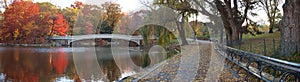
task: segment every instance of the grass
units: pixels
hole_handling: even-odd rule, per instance
[[[269,34],[264,34],[253,36],[249,34],[243,35],[242,43],[243,44],[239,45],[233,47],[239,49],[249,52],[252,52],[257,54],[261,54],[264,55],[264,38],[266,41],[266,56],[272,56],[274,53],[274,51],[273,38],[275,42],[275,49],[276,51],[279,45],[280,37],[280,33],[278,32],[275,33]]]
[[[272,57],[279,59],[285,60],[293,62],[300,63],[300,54],[282,55],[277,54],[277,50],[279,46],[280,38],[280,34],[279,32],[275,32],[275,33],[268,34],[264,34],[253,36],[249,34],[244,34],[243,37],[242,43],[243,44],[239,45],[233,47],[239,49],[249,52],[251,52],[257,54],[259,54]],[[264,54],[264,38],[266,42],[266,54]],[[274,43],[273,41],[274,39]]]

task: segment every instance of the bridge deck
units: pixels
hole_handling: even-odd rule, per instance
[[[126,40],[136,42],[138,44],[140,44],[140,40],[142,40],[143,39],[141,35],[137,36],[126,35],[114,34],[91,34],[87,35],[82,35],[66,36],[54,36],[50,38],[53,40],[67,40],[69,45],[71,43],[74,41],[75,41],[90,39],[105,38],[118,39]]]
[[[124,40],[137,39],[141,40],[144,39],[140,36],[123,35],[117,34],[91,34],[87,35],[81,35],[67,36],[54,36],[50,38],[53,39],[86,39],[101,38],[111,38],[115,39],[113,38],[118,39],[126,39]]]

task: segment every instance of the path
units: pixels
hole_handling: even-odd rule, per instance
[[[189,82],[193,81],[198,82],[203,82],[203,81],[207,82],[228,81],[238,81],[238,79],[232,77],[231,73],[226,69],[224,67],[224,58],[216,53],[213,48],[213,43],[207,42],[200,42],[199,45],[188,45],[183,47],[184,50],[183,50],[182,54],[176,56],[166,61],[160,66],[150,72],[141,73],[134,76],[132,76],[133,81],[142,81],[142,82],[146,81],[150,81],[150,82],[154,81],[156,82],[161,81],[165,81],[170,82],[168,81],[181,82]]]

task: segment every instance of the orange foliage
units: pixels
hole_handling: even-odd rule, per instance
[[[68,29],[69,26],[66,21],[62,14],[58,14],[56,19],[54,23],[55,25],[54,26],[54,30],[53,30],[55,34],[59,35],[60,36],[66,36],[67,34],[66,33]]]
[[[40,14],[39,9],[40,11],[38,4],[28,1],[24,1],[20,0],[20,1],[15,0],[12,4],[7,7],[4,13],[4,19],[2,23],[3,25],[3,27],[1,27],[2,32],[1,33],[0,40],[1,42],[16,43],[35,43],[35,42],[40,43],[47,42],[44,40],[40,40],[46,38],[47,33],[44,33],[50,31],[48,21],[47,23],[48,18],[47,20],[48,17],[41,17]],[[42,26],[44,27],[39,27]]]
[[[71,7],[77,9],[81,9],[83,5],[83,3],[79,1],[77,1],[74,3],[75,5],[72,4]]]

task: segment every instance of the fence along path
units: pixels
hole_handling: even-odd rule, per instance
[[[268,81],[276,81],[274,82],[281,81],[291,81],[300,82],[300,64],[286,61],[273,58],[265,56],[259,55],[261,54],[256,54],[232,48],[227,46],[223,46],[218,44],[215,48],[218,53],[223,56],[228,60],[228,69],[229,67],[232,71],[234,73],[239,76],[242,72],[240,71],[244,70],[244,74],[246,74],[246,77],[244,77],[245,80],[249,80],[249,78],[251,75],[256,77],[262,80],[270,82]],[[237,70],[232,68],[237,67],[238,67]]]

